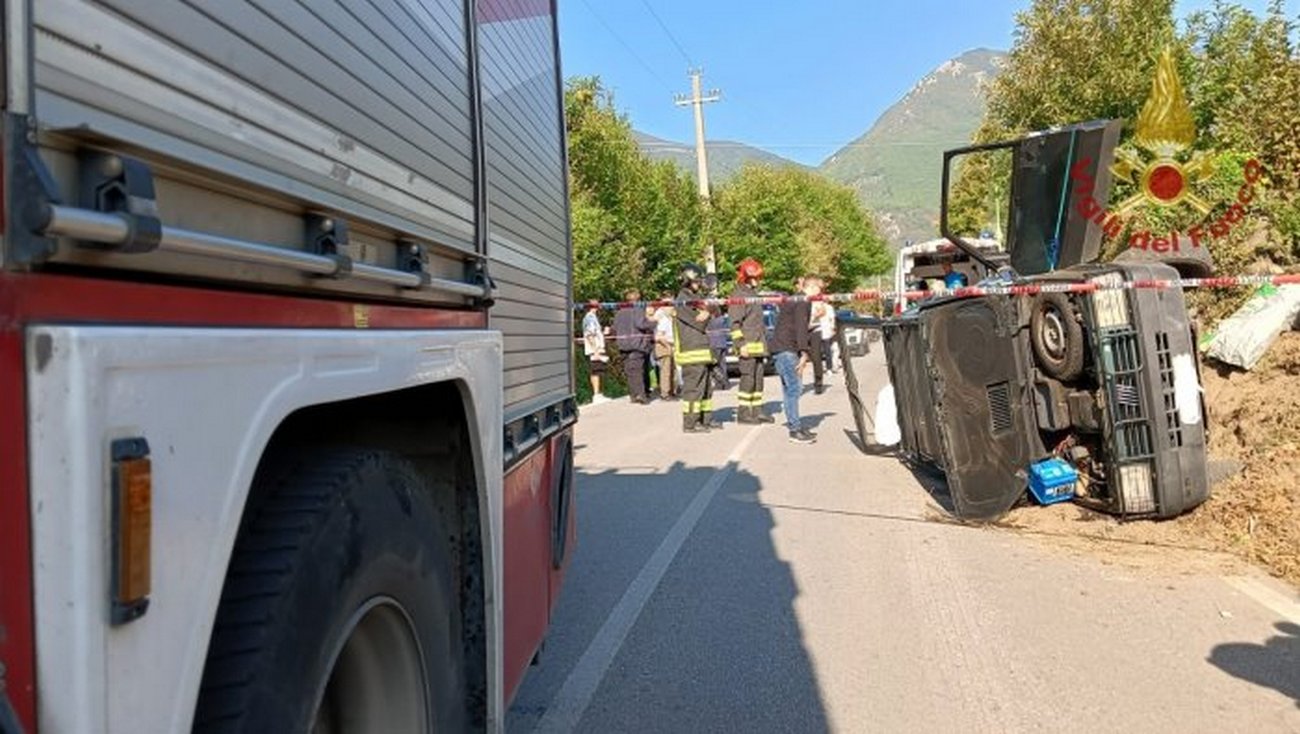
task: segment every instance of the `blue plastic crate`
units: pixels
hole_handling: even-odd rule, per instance
[[[1078,477],[1075,469],[1067,462],[1057,457],[1038,462],[1030,466],[1029,488],[1036,501],[1044,505],[1048,505],[1071,500],[1075,495],[1075,489]]]

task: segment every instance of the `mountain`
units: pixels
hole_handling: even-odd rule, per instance
[[[776,166],[787,166],[804,167],[795,162],[764,150],[733,141],[714,140],[705,142],[711,184],[723,183],[738,171],[746,163],[757,163]],[[695,146],[666,140],[634,130],[633,135],[642,151],[654,160],[669,160],[694,176],[696,171]]]
[[[921,79],[903,98],[884,112],[867,132],[824,161],[818,169],[830,178],[852,187],[879,218],[883,233],[897,245],[908,239],[919,241],[936,238],[943,150],[966,144],[982,119],[985,106],[983,85],[997,74],[1005,55],[989,49],[976,49],[949,60]]]

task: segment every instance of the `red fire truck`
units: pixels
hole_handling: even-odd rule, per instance
[[[506,705],[545,633],[573,541],[571,284],[562,91],[553,0],[369,0],[361,2],[260,0],[3,0],[3,241],[0,245],[0,732],[355,731],[500,730]]]

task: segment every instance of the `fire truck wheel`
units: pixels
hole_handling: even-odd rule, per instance
[[[1082,372],[1084,357],[1084,340],[1082,328],[1073,305],[1067,296],[1061,293],[1042,293],[1035,299],[1030,324],[1033,349],[1039,365],[1048,375],[1064,382],[1077,378]]]
[[[357,449],[337,449],[298,456],[270,476],[260,476],[254,494],[262,499],[242,525],[223,590],[195,714],[195,732],[353,732],[460,731],[469,728],[457,590],[452,571],[449,533],[425,480],[406,460],[389,453]]]

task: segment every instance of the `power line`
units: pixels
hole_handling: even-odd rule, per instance
[[[648,0],[641,0],[643,5],[658,24],[668,38],[676,48],[686,62],[689,67],[694,67],[695,65],[689,54],[685,50],[682,45],[668,27],[651,5]]]
[[[639,55],[633,49],[623,38],[595,9],[587,0],[581,0],[591,14],[606,30],[628,53],[639,64],[666,89],[671,89],[671,85],[662,77]]]

